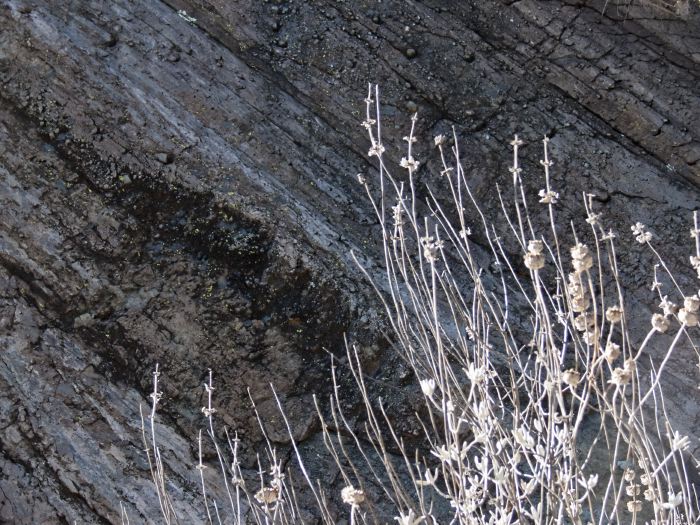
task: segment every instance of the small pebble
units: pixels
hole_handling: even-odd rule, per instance
[[[160,152],[155,155],[156,160],[161,163],[164,164],[168,164],[172,163],[174,159],[174,155],[172,153],[168,152]]]
[[[411,59],[415,57],[417,53],[415,49],[413,48],[408,48],[407,50],[406,48],[405,54],[407,58]]]

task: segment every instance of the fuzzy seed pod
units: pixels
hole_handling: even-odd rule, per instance
[[[642,507],[642,502],[638,500],[632,500],[627,502],[627,508],[630,513],[636,513],[641,511]]]
[[[619,323],[622,319],[623,314],[623,310],[618,306],[610,306],[606,311],[606,318],[609,322],[614,324]]]
[[[678,312],[678,317],[679,321],[689,327],[693,327],[698,325],[698,314],[692,311],[688,311],[685,307]]]
[[[574,388],[579,384],[580,380],[580,373],[574,369],[570,369],[562,372],[562,381],[566,384]]]
[[[612,363],[620,354],[620,346],[612,342],[608,342],[605,348],[604,356],[608,363]]]
[[[583,312],[589,308],[590,304],[590,300],[588,296],[581,294],[580,295],[574,296],[572,300],[571,306],[573,311],[577,313]]]
[[[586,257],[579,259],[573,259],[572,262],[574,269],[576,273],[582,273],[590,269],[593,265],[593,260],[591,256],[587,255]]]
[[[341,491],[341,497],[343,502],[350,505],[354,507],[360,505],[365,499],[365,495],[363,491],[355,488],[351,486],[345,486]]]
[[[544,265],[545,260],[543,255],[529,252],[524,255],[524,263],[526,267],[530,270],[534,271],[538,271],[542,269]]]
[[[696,295],[688,297],[684,297],[684,309],[689,312],[697,312],[700,308],[700,298]]]
[[[670,325],[668,318],[658,313],[653,314],[651,321],[653,329],[661,333],[665,333],[668,329]]]
[[[574,318],[574,325],[577,330],[581,332],[587,331],[589,327],[595,326],[595,320],[592,314],[588,313],[581,313]]]
[[[571,248],[571,257],[575,260],[580,260],[585,258],[589,256],[589,249],[584,245],[580,243]]]

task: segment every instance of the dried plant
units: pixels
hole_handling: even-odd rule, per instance
[[[335,365],[333,371],[334,388],[325,417],[317,399],[324,441],[345,483],[341,496],[351,523],[377,523],[387,511],[401,525],[436,524],[591,524],[626,523],[687,524],[700,522],[699,500],[689,475],[700,467],[688,451],[691,438],[679,434],[669,420],[661,387],[670,356],[682,342],[699,354],[694,342],[700,299],[696,294],[683,292],[656,251],[652,234],[640,223],[630,226],[633,237],[659,257],[652,284],[659,294],[660,311],[650,316],[648,334],[631,334],[616,254],[615,232],[606,231],[589,195],[584,197],[586,236],[572,232],[570,242],[560,233],[556,211],[559,195],[551,185],[548,139],[543,138],[543,186],[536,205],[545,207],[547,231],[537,231],[528,203],[519,160],[520,138],[512,139],[512,186],[507,195],[499,189],[504,231],[489,222],[472,192],[460,159],[456,134],[434,138],[445,184],[452,198],[443,203],[427,188],[427,202],[421,204],[415,175],[421,166],[413,148],[417,116],[413,117],[399,176],[391,175],[382,138],[378,88],[369,86],[364,124],[370,139],[369,156],[376,160],[376,174],[359,175],[383,232],[384,274],[365,273],[383,302],[395,347],[414,372],[426,408],[419,417],[426,445],[410,448],[395,428],[381,399],[375,402],[361,371],[359,350],[348,344],[348,364],[364,402],[364,424],[359,427],[342,411]],[[226,484],[234,523],[245,523],[245,514],[256,523],[300,523],[301,517],[291,484],[287,484],[270,441],[267,449],[271,480],[266,483],[262,475],[253,496],[237,463],[236,441],[228,443],[233,460],[229,468],[216,441],[211,402],[204,412]],[[323,491],[304,468],[300,451],[292,440],[296,463],[317,504],[320,523],[336,523]],[[662,270],[674,285],[680,308],[660,292],[657,275]],[[165,517],[169,508],[158,460],[153,473]],[[700,278],[700,229],[694,216],[695,253],[690,259]],[[664,344],[662,361],[654,365],[647,352]],[[515,246],[521,256],[509,257]],[[481,242],[472,241],[478,229]],[[206,495],[207,509],[214,506]]]

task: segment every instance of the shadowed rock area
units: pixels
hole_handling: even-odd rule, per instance
[[[288,454],[289,440],[271,394],[270,382],[281,396],[296,439],[309,454],[311,466],[337,493],[343,481],[318,453],[322,447],[311,396],[330,394],[329,353],[344,355],[344,334],[358,343],[375,392],[387,400],[407,436],[418,431],[407,416],[414,412],[416,384],[382,338],[381,308],[350,255],[354,251],[372,274],[380,275],[380,231],[356,173],[372,174],[363,120],[367,82],[381,85],[385,140],[391,160],[399,160],[411,113],[418,111],[416,156],[426,160],[418,176],[440,196],[448,193],[430,146],[434,135],[456,129],[463,161],[476,195],[495,219],[500,208],[495,186],[509,187],[509,141],[516,132],[524,139],[524,174],[533,197],[543,185],[539,164],[542,135],[550,136],[554,187],[561,193],[560,224],[583,221],[582,193],[593,193],[603,222],[618,232],[620,263],[635,326],[646,328],[657,297],[650,289],[654,258],[633,240],[629,226],[639,220],[649,226],[680,285],[692,293],[700,285],[688,261],[692,212],[700,206],[700,10],[698,2],[500,1],[332,1],[184,0],[38,1],[0,0],[0,523],[119,523],[121,501],[133,524],[158,520],[159,508],[141,441],[139,404],[148,405],[152,371],[159,362],[163,389],[161,444],[177,508],[185,524],[203,520],[196,470],[196,433],[202,425],[203,383],[210,367],[215,373],[217,416],[242,439],[244,467],[254,473],[262,437],[250,405],[253,398],[273,440]],[[682,344],[666,371],[669,414],[698,452],[699,409],[697,356],[689,344]],[[534,209],[535,224],[546,228],[546,212]],[[359,402],[345,389],[349,410]]]

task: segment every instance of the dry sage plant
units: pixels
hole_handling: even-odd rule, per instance
[[[426,407],[419,416],[425,445],[411,449],[395,429],[381,400],[374,401],[364,379],[357,348],[347,346],[350,369],[364,401],[364,425],[355,425],[342,411],[337,382],[325,419],[317,399],[325,443],[345,483],[340,496],[350,524],[384,522],[378,507],[401,525],[438,524],[678,524],[700,523],[700,511],[693,479],[697,479],[698,461],[689,455],[690,437],[679,434],[668,419],[662,391],[665,369],[675,348],[683,344],[695,351],[700,297],[675,285],[678,304],[660,294],[660,311],[650,316],[647,334],[631,334],[615,249],[615,232],[605,230],[590,198],[584,197],[586,245],[574,231],[571,244],[563,240],[556,214],[559,195],[551,185],[547,137],[543,142],[543,185],[534,205],[545,207],[549,225],[545,232],[535,230],[519,165],[520,138],[512,140],[512,188],[499,193],[506,234],[490,224],[470,189],[468,177],[461,165],[457,137],[433,137],[441,162],[441,174],[452,196],[448,203],[440,202],[427,187],[427,203],[419,203],[416,175],[420,162],[414,155],[415,115],[398,177],[390,172],[382,138],[378,87],[369,86],[364,125],[368,132],[377,174],[357,177],[366,191],[383,233],[383,275],[365,273],[383,302],[395,347],[415,374]],[[234,523],[302,523],[305,515],[295,496],[301,487],[287,479],[269,439],[258,480],[245,480],[237,459],[237,440],[226,435],[226,447],[220,447],[213,421],[211,377],[207,386],[206,433],[217,453],[228,501],[214,502],[202,477],[202,492],[209,522],[220,523],[223,506]],[[297,444],[292,441],[299,481],[314,495],[316,523],[338,523],[323,489],[306,468]],[[174,522],[153,427],[158,394],[156,382],[150,419],[150,444],[154,478],[166,523]],[[670,282],[677,283],[655,250],[650,232],[639,222],[630,228],[636,240],[654,253],[659,262],[653,273],[665,271]],[[700,229],[696,212],[692,231],[695,254],[689,258],[700,279]],[[476,223],[492,264],[485,268],[472,231]],[[652,363],[647,351],[666,333],[662,359]],[[519,252],[518,261],[509,256],[514,245]],[[511,237],[507,251],[503,235]]]

